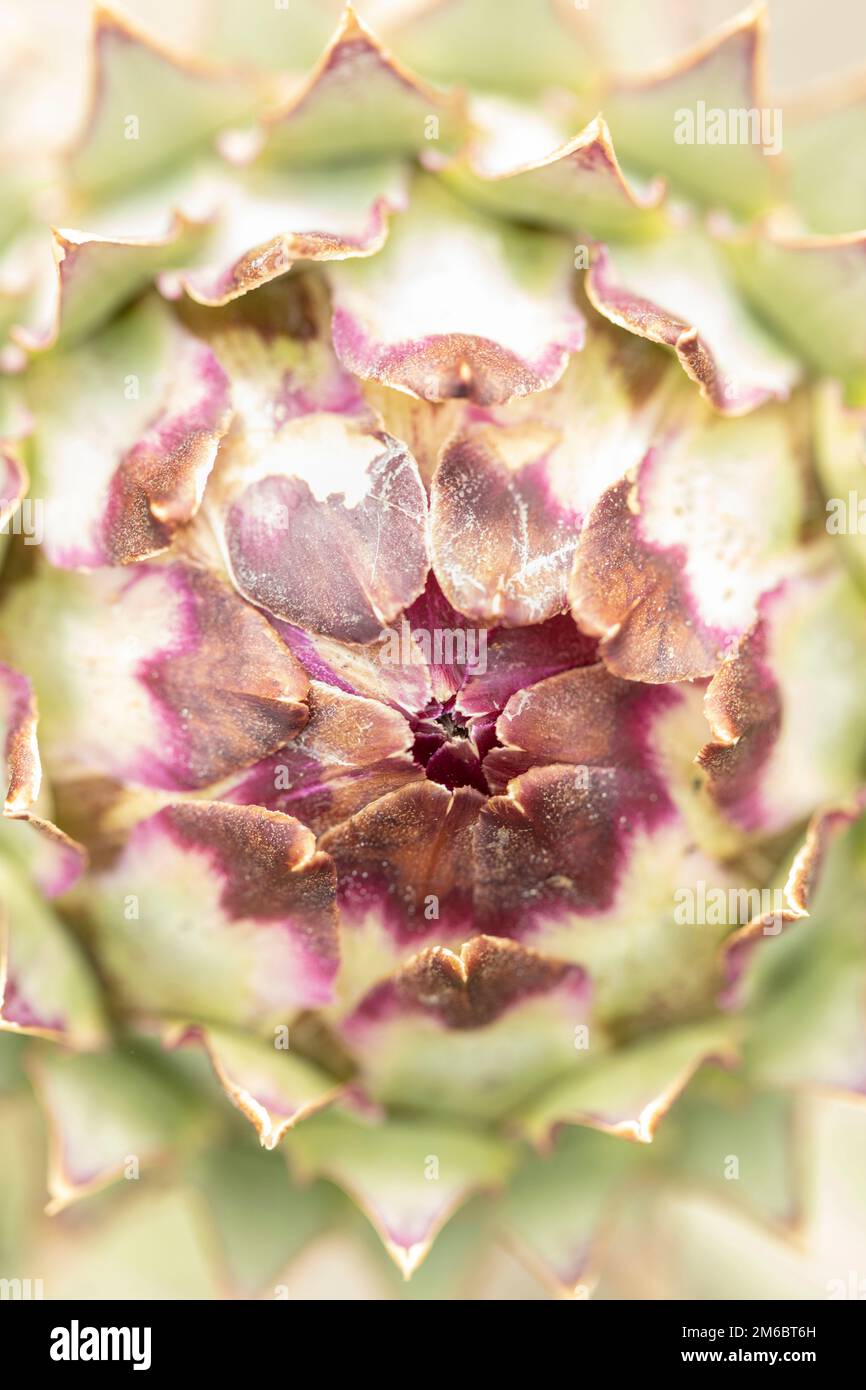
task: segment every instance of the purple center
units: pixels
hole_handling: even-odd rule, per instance
[[[467,717],[455,711],[451,700],[446,706],[436,705],[417,716],[412,725],[415,736],[412,754],[416,762],[425,769],[428,779],[441,784],[450,790],[466,786],[472,787],[487,797],[490,789],[483,771],[482,761],[491,747],[496,746],[495,716]]]

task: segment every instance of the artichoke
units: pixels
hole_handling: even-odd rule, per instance
[[[32,137],[26,161],[7,132],[0,317],[2,506],[0,681],[8,787],[0,843],[0,1275],[8,1292],[38,1279],[46,1297],[482,1299],[861,1296],[866,1210],[855,1176],[866,1157],[864,714],[866,526],[859,499],[866,433],[866,191],[845,154],[865,133],[862,89],[775,109],[761,86],[766,14],[752,8],[691,48],[692,6],[471,0],[345,8],[326,0],[248,7],[212,0],[192,55],[180,56],[110,11],[96,12],[89,116],[71,147]],[[65,89],[56,74],[36,104],[46,126],[61,124]]]

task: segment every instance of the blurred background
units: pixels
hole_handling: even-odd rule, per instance
[[[91,11],[89,0],[2,0],[0,7],[0,153],[16,149],[24,153],[33,139],[62,146],[78,128],[86,99]],[[170,45],[225,59],[265,61],[275,69],[313,62],[335,26],[342,8],[337,0],[167,0],[132,0],[112,7]],[[771,95],[777,100],[808,85],[843,77],[866,64],[866,7],[857,0],[825,0],[817,6],[809,0],[768,0],[770,35],[768,61]],[[733,0],[591,0],[593,10],[618,15],[617,31],[629,34],[628,45],[618,57],[621,70],[644,70],[668,58],[744,8]],[[356,9],[373,27],[384,32],[421,7],[418,0],[357,0]],[[303,29],[305,51],[299,51],[295,37]],[[294,29],[290,21],[294,10],[300,17]]]

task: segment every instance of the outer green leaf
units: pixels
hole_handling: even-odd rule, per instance
[[[408,1279],[427,1253],[439,1231],[454,1211],[475,1191],[499,1187],[507,1176],[513,1156],[502,1141],[444,1123],[394,1120],[383,1126],[369,1125],[333,1112],[315,1117],[289,1135],[286,1146],[300,1174],[325,1176],[345,1190],[369,1217],[390,1254]]]
[[[225,1149],[215,1149],[201,1157],[190,1170],[191,1181],[203,1198],[216,1241],[218,1259],[224,1270],[229,1293],[238,1298],[274,1297],[282,1273],[304,1247],[324,1227],[330,1211],[326,1193],[321,1184],[301,1190],[291,1184],[284,1165],[276,1158],[239,1145]]]
[[[164,1158],[190,1129],[192,1117],[187,1094],[175,1085],[170,1075],[155,1068],[148,1059],[119,1053],[70,1056],[43,1054],[34,1079],[50,1124],[53,1138],[47,1183],[51,1199],[48,1210],[52,1213],[124,1176],[131,1181],[147,1175],[149,1166]]]
[[[738,128],[732,141],[728,124],[729,113],[755,112],[760,123],[762,110],[772,114],[759,83],[766,16],[763,6],[755,6],[736,17],[656,77],[634,79],[607,94],[605,113],[621,158],[650,176],[664,170],[679,189],[713,207],[726,206],[745,217],[764,209],[772,193],[776,172],[772,156],[750,138],[743,139]],[[711,130],[704,130],[700,111],[721,113],[725,126],[725,143],[710,143]],[[758,131],[772,148],[774,132],[781,141],[781,113],[776,114],[777,130]],[[688,125],[688,113],[692,114],[693,128]]]
[[[699,1066],[708,1059],[733,1059],[734,1033],[730,1020],[718,1019],[647,1036],[594,1062],[589,1060],[572,1078],[549,1088],[522,1112],[519,1123],[524,1132],[536,1142],[544,1142],[558,1124],[581,1124],[643,1143],[652,1142],[656,1126]]]

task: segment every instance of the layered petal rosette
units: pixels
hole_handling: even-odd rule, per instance
[[[866,127],[861,87],[777,109],[762,85],[766,15],[751,9],[698,42],[693,8],[532,0],[342,5],[301,0],[250,20],[236,0],[183,9],[185,52],[101,8],[94,23],[89,94],[78,138],[62,150],[40,139],[25,177],[11,118],[0,165],[17,164],[0,230],[0,730],[7,786],[0,837],[0,1276],[16,1280],[36,1257],[54,1297],[522,1299],[823,1296],[839,1257],[825,1233],[845,1227],[849,1262],[866,1239],[862,1192],[840,1214],[825,1208],[866,1152],[866,858],[864,838],[866,203],[847,157]],[[35,102],[58,112],[57,73]]]

